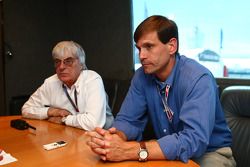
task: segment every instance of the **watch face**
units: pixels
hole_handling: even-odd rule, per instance
[[[142,159],[146,159],[148,156],[148,152],[145,150],[141,150],[139,153],[139,157]]]

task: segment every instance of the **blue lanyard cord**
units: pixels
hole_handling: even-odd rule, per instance
[[[74,103],[69,94],[65,85],[63,83],[62,86],[67,97],[70,102],[76,111],[77,112],[79,112],[77,101],[77,93],[75,88],[74,95],[75,99],[75,103]]]
[[[165,98],[163,98],[159,87],[157,84],[157,87],[159,94],[161,98],[161,100],[163,104],[164,108],[164,112],[166,112],[166,114],[170,123],[172,123],[174,113],[170,108],[167,103],[169,93],[170,85],[168,85],[166,86],[164,94],[165,94]]]

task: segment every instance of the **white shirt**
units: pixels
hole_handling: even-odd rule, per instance
[[[63,83],[59,79],[56,74],[46,79],[42,85],[33,93],[27,102],[23,105],[22,109],[22,113],[23,117],[37,119],[47,119],[48,117],[47,112],[50,106],[52,107],[65,109],[73,114],[66,117],[65,124],[71,126],[88,130],[92,130],[96,127],[101,127],[108,126],[112,123],[113,119],[110,108],[108,105],[106,94],[103,84],[102,79],[99,74],[93,71],[89,70],[82,71],[74,85],[71,86],[71,88],[66,87],[69,94],[74,103],[75,103],[74,91],[76,90],[77,94],[77,97],[79,113],[75,111],[73,106],[68,99],[66,94],[63,89],[62,85]],[[105,125],[106,121],[109,125]]]

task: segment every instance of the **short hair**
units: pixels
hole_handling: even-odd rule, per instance
[[[52,52],[52,56],[55,60],[55,58],[59,58],[64,56],[64,52],[67,51],[71,52],[73,56],[79,59],[80,63],[83,67],[84,70],[87,69],[86,62],[85,64],[86,57],[85,53],[82,47],[77,43],[73,41],[62,41],[58,43],[57,43],[55,47],[53,48]]]
[[[159,39],[163,44],[166,44],[172,38],[176,38],[177,42],[177,51],[175,52],[178,52],[179,43],[178,36],[178,28],[175,22],[163,16],[158,15],[155,15],[151,16],[146,19],[141,23],[139,25],[136,29],[134,35],[134,41],[137,43],[140,38],[146,33],[154,31],[156,31]]]

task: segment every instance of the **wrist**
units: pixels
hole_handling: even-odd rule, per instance
[[[51,113],[50,106],[47,110],[47,116],[50,117],[51,115]]]
[[[147,148],[146,147],[146,143],[144,141],[140,141],[142,142],[139,142],[140,148],[138,152],[138,158],[139,162],[146,162],[148,158],[149,154]]]
[[[54,112],[55,108],[51,107],[48,107],[47,114],[48,118],[49,117],[57,116],[54,114],[55,110]]]
[[[128,141],[130,142],[126,142],[122,145],[124,149],[123,159],[126,160],[138,160],[138,151],[140,148],[138,142],[132,141]]]
[[[116,134],[125,141],[127,141],[127,138],[125,134],[121,131],[117,130]]]

